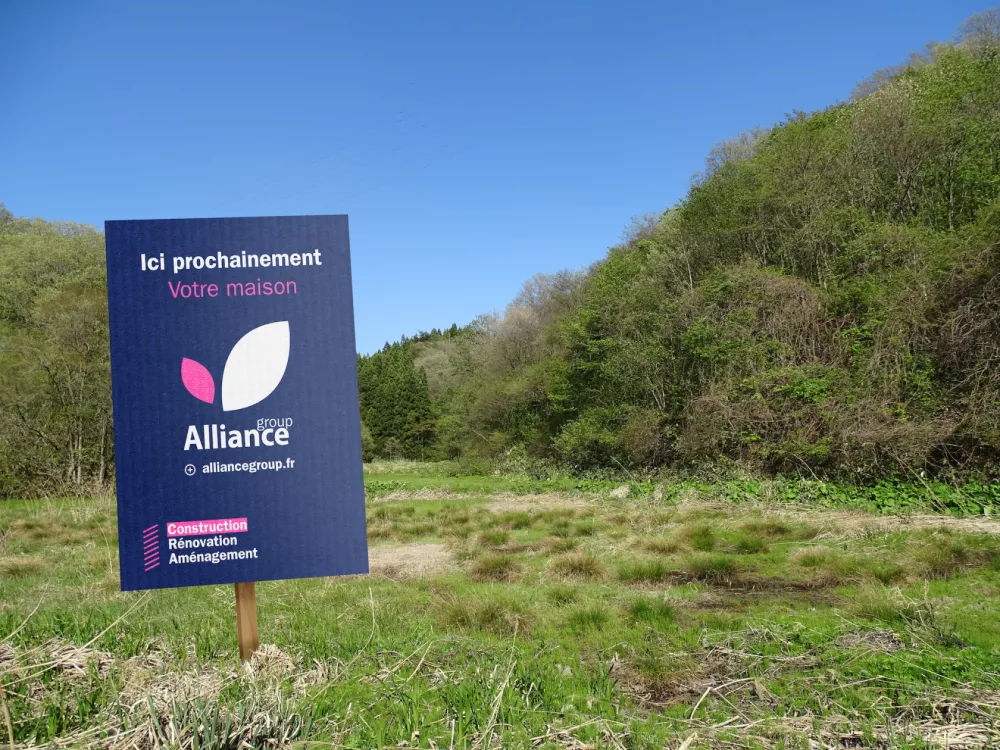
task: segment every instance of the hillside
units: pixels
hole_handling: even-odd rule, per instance
[[[637,220],[622,243],[588,271],[535,277],[501,315],[485,316],[458,332],[421,334],[361,360],[363,372],[391,359],[399,373],[411,368],[410,388],[397,391],[406,403],[426,402],[387,444],[387,411],[401,409],[362,393],[363,419],[375,436],[370,451],[416,458],[475,457],[520,467],[621,468],[701,467],[732,462],[757,472],[865,478],[996,471],[1000,441],[1000,38],[995,14],[971,19],[953,44],[933,46],[897,69],[873,75],[849,101],[812,114],[794,113],[772,129],[753,131],[716,147],[684,201],[660,215]]]
[[[530,473],[703,471],[735,467],[752,473],[858,480],[968,476],[994,478],[1000,458],[1000,22],[992,11],[967,21],[953,43],[933,46],[896,69],[875,74],[847,101],[812,114],[794,113],[772,129],[750,131],[713,149],[686,198],[663,214],[635,220],[624,241],[590,269],[533,278],[501,315],[485,314],[468,325],[418,334],[358,360],[365,456],[460,460],[468,473],[496,467]],[[15,217],[0,205],[0,497],[87,493],[114,481],[102,233],[89,227]]]

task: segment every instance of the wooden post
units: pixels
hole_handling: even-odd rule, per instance
[[[235,583],[238,646],[241,660],[248,661],[259,646],[259,642],[254,582],[247,582],[243,583]]]

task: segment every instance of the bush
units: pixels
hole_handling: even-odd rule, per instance
[[[618,417],[617,413],[613,410],[594,409],[587,412],[579,418],[567,424],[554,441],[554,447],[564,460],[578,468],[585,468],[610,465],[617,451],[618,438],[614,430]]]

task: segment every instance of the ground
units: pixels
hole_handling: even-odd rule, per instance
[[[232,587],[210,587],[137,593],[118,592],[114,499],[18,501],[0,505],[0,739],[15,746],[178,747],[304,746],[467,748],[931,747],[968,748],[1000,745],[1000,523],[989,518],[924,514],[899,516],[742,500],[707,486],[696,492],[634,486],[588,486],[483,477],[436,476],[432,467],[369,466],[368,517],[372,575],[258,584],[261,650],[246,667],[236,657]]]

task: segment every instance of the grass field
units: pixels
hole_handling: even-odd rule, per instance
[[[17,501],[0,505],[0,742],[21,746],[178,747],[267,747],[277,746],[475,748],[502,747],[597,748],[796,747],[969,748],[1000,744],[1000,523],[984,517],[874,515],[855,510],[815,510],[801,504],[717,501],[709,491],[692,492],[551,482],[434,475],[432,466],[375,466],[368,478],[372,576],[258,584],[262,649],[246,667],[236,660],[232,587],[225,586],[126,594],[118,591],[114,500]]]

